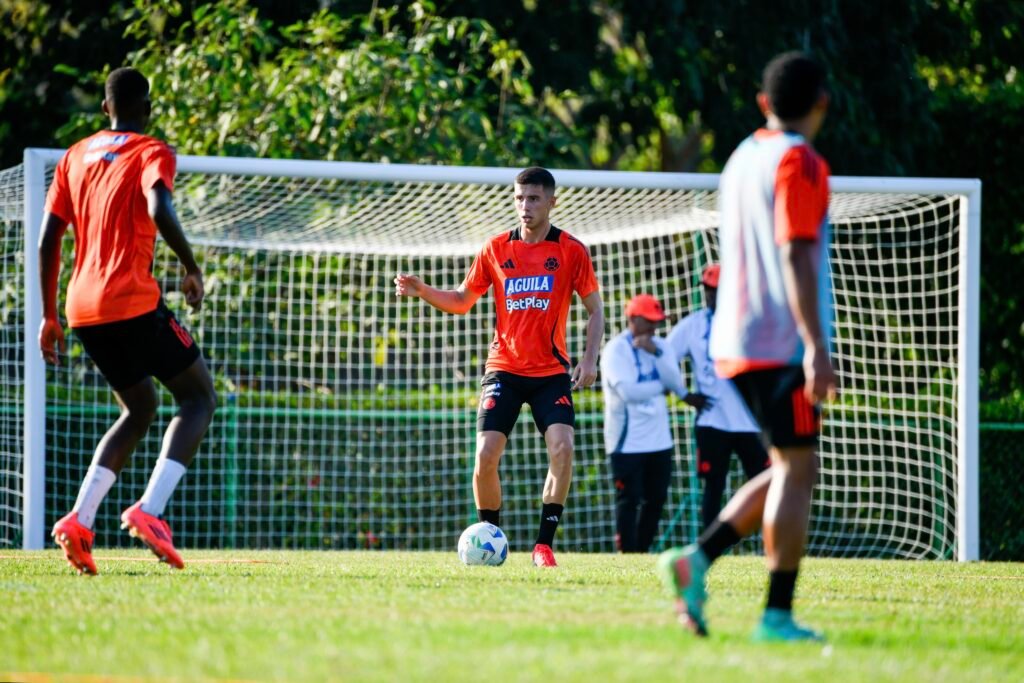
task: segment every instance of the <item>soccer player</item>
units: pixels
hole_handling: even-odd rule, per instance
[[[498,525],[502,498],[498,467],[523,403],[530,405],[535,425],[544,436],[550,463],[543,490],[540,524],[532,559],[536,567],[556,567],[552,546],[570,486],[574,448],[574,405],[571,390],[591,385],[596,379],[598,354],[604,328],[603,306],[588,249],[579,241],[550,223],[550,213],[556,204],[554,176],[544,168],[530,167],[519,173],[514,182],[514,200],[520,227],[492,237],[480,250],[462,284],[455,290],[438,290],[414,275],[400,274],[394,279],[397,296],[419,297],[442,312],[466,314],[482,294],[493,286],[496,299],[497,323],[486,364],[478,413],[473,489],[479,520]],[[565,344],[567,315],[574,290],[580,296],[589,315],[584,355],[572,371]]]
[[[56,308],[62,238],[69,224],[74,225],[75,257],[65,306],[68,324],[111,387],[122,412],[99,443],[72,510],[55,524],[52,534],[71,565],[81,573],[97,574],[92,554],[94,520],[100,504],[155,417],[159,400],[151,377],[155,377],[172,392],[179,409],[164,435],[160,455],[142,498],[121,514],[122,526],[147,545],[161,560],[180,570],[184,565],[173,545],[170,527],[161,517],[171,495],[192,460],[212,418],[217,403],[212,380],[195,341],[164,304],[158,284],[151,273],[156,234],[158,230],[186,270],[180,287],[189,306],[198,311],[204,295],[203,277],[175,213],[171,198],[176,166],[175,154],[167,144],[143,134],[150,118],[149,82],[133,68],[118,68],[108,76],[102,108],[111,126],[71,146],[58,164],[47,197],[39,248],[44,313],[39,338],[43,358],[52,365],[60,364],[57,349],[65,351],[65,339]]]
[[[755,640],[780,641],[820,640],[822,635],[793,621],[792,605],[818,467],[816,450],[820,421],[819,403],[835,392],[835,376],[829,353],[831,302],[827,255],[829,232],[827,220],[829,167],[810,145],[822,125],[829,102],[823,69],[803,53],[793,52],[778,55],[767,64],[757,101],[767,124],[740,144],[724,168],[719,187],[721,268],[717,306],[711,328],[710,349],[719,375],[731,378],[761,428],[771,451],[772,466],[742,487],[695,544],[663,553],[658,562],[659,573],[676,598],[680,622],[700,636],[707,633],[703,610],[706,597],[706,572],[725,549],[762,526],[769,577],[767,605],[754,635]]]
[[[758,426],[732,383],[717,376],[709,354],[708,344],[712,317],[716,307],[720,268],[717,263],[706,267],[702,274],[705,308],[687,315],[675,325],[665,340],[678,362],[688,357],[699,395],[708,397],[707,405],[699,410],[696,421],[697,475],[704,483],[702,506],[703,527],[707,528],[718,515],[733,453],[737,453],[748,480],[754,477],[770,465],[769,456],[763,444]]]
[[[688,392],[683,384],[678,361],[668,344],[654,333],[666,317],[660,302],[652,295],[640,294],[633,297],[625,307],[628,328],[612,338],[605,347],[601,359],[602,387],[605,406],[604,436],[606,452],[610,459],[615,488],[617,547],[623,553],[647,552],[652,544],[662,513],[671,477],[673,442],[665,393],[670,390],[696,409],[703,408],[708,398],[701,394]]]

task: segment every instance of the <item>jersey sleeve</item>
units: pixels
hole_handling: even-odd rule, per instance
[[[147,191],[155,186],[161,180],[168,190],[173,191],[176,168],[176,158],[174,153],[168,145],[161,143],[153,146],[145,152],[142,158],[142,165],[141,186],[143,191]]]
[[[629,347],[617,338],[614,342],[610,342],[605,348],[601,356],[600,367],[603,386],[613,390],[628,379],[635,379],[636,371],[632,355],[628,353]]]
[[[73,222],[74,215],[69,186],[67,169],[69,152],[64,155],[58,163],[55,169],[53,178],[46,197],[45,210],[50,213],[57,216],[67,223]]]
[[[581,298],[585,298],[591,294],[599,290],[599,286],[589,252],[585,245],[577,241],[574,241],[575,250],[574,248],[575,269],[573,285],[574,289]]]
[[[662,385],[683,399],[689,393],[683,383],[679,363],[665,340],[656,337],[652,340],[662,353],[654,359]]]
[[[774,212],[776,244],[781,245],[794,240],[804,240],[817,241],[827,212],[829,192],[829,169],[825,161],[807,145],[797,145],[788,150],[780,161],[776,175]]]
[[[491,259],[490,254],[489,243],[481,249],[475,258],[463,282],[464,288],[479,295],[483,294],[489,289],[493,281],[490,272],[489,264]]]
[[[673,355],[678,364],[689,354],[690,336],[690,322],[692,318],[688,315],[678,322],[670,331],[665,340],[666,345],[668,349]]]

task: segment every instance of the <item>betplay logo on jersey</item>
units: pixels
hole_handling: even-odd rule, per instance
[[[535,309],[543,311],[547,311],[550,305],[550,297],[530,296],[513,299],[509,297],[525,294],[549,293],[553,290],[554,276],[550,275],[530,276],[506,279],[504,285],[504,291],[506,298],[506,312]]]

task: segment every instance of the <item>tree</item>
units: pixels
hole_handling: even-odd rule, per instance
[[[54,145],[54,133],[81,105],[81,91],[78,86],[79,76],[110,63],[118,64],[133,44],[122,38],[123,26],[117,18],[125,3],[110,3],[111,12],[97,13],[87,3],[65,0],[42,2],[27,0],[0,0],[0,169],[20,163],[24,147]]]
[[[713,170],[721,165],[737,143],[762,121],[754,100],[764,64],[776,53],[790,49],[806,49],[818,57],[830,71],[834,115],[819,143],[841,173],[906,173],[916,149],[938,133],[927,112],[928,84],[917,71],[913,36],[923,13],[916,3],[821,3],[799,0],[775,3],[702,0],[596,0],[591,2],[496,4],[482,0],[466,0],[450,5],[492,21],[504,35],[515,40],[536,68],[530,77],[536,90],[563,101],[581,135],[589,141],[592,166],[646,170]]]
[[[1024,61],[1024,5],[1017,3],[983,2],[963,3],[952,1],[935,3],[916,37],[922,70],[934,95],[930,102],[930,114],[944,134],[934,145],[920,148],[915,171],[923,175],[979,177],[983,182],[982,227],[981,390],[983,398],[1013,397],[1024,404],[1024,304],[1021,300],[1017,276],[1024,251],[1024,175],[1020,162],[1020,140],[1024,138],[1024,81],[1019,70]]]
[[[127,34],[143,45],[130,60],[152,79],[156,131],[184,153],[274,157],[484,165],[523,165],[541,159],[579,166],[583,156],[570,130],[536,100],[527,78],[530,66],[515,47],[499,37],[487,22],[462,17],[438,18],[429,2],[413,2],[400,22],[398,8],[379,9],[345,18],[326,11],[279,30],[240,0],[226,0],[198,7],[170,33],[152,20],[153,4],[139,0]],[[96,127],[98,116],[85,113],[61,133],[67,142]],[[177,3],[164,0],[156,4],[159,11],[175,17],[183,13]]]

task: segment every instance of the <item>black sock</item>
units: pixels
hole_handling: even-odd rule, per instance
[[[478,520],[481,522],[487,522],[500,527],[499,521],[500,515],[500,510],[482,509],[477,509]]]
[[[791,611],[798,570],[777,570],[770,573],[767,608],[774,608]]]
[[[555,533],[564,509],[564,505],[544,503],[542,509],[540,527],[536,543],[544,545],[552,546]]]
[[[716,519],[698,539],[698,545],[705,555],[710,563],[715,561],[725,550],[739,542],[741,538],[734,527],[730,523],[721,521]]]

